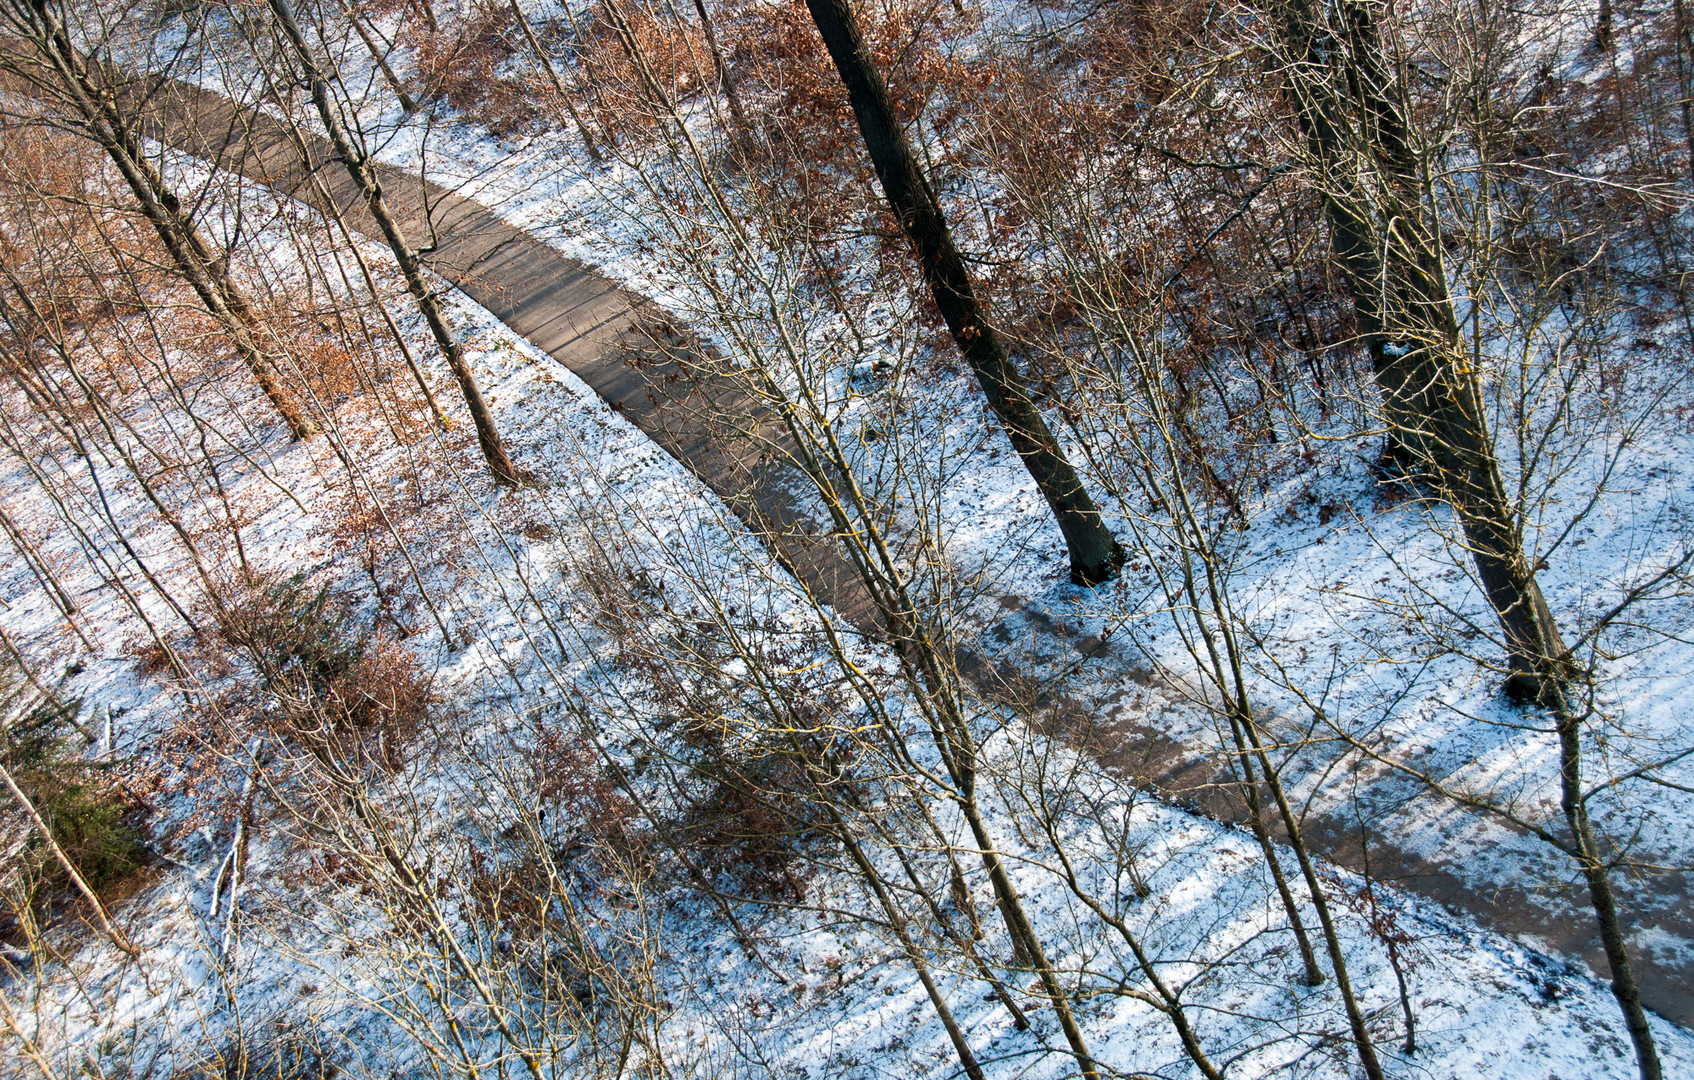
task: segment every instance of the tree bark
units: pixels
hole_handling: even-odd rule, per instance
[[[991,407],[1052,510],[1069,549],[1072,582],[1091,587],[1114,577],[1125,556],[1029,394],[999,335],[985,317],[964,261],[952,242],[950,230],[898,120],[882,76],[871,61],[849,0],[807,0],[808,8],[843,81],[867,149],[892,210],[919,257],[925,279],[959,349],[975,373]]]
[[[344,127],[329,96],[328,83],[303,36],[288,0],[270,0],[270,7],[302,67],[316,110],[339,159],[356,185],[399,266],[407,284],[460,387],[475,424],[482,453],[497,483],[513,486],[521,485],[521,477],[513,466],[460,345],[446,321],[438,298],[424,279],[420,259],[388,207],[382,188],[365,152]]]
[[[1289,0],[1281,6],[1279,28],[1289,63],[1286,82],[1321,189],[1334,248],[1370,354],[1388,428],[1387,464],[1433,482],[1459,518],[1483,588],[1502,628],[1509,658],[1508,693],[1547,704],[1553,687],[1567,677],[1567,650],[1524,552],[1520,526],[1499,470],[1477,370],[1463,352],[1440,253],[1439,231],[1426,210],[1419,171],[1382,43],[1375,0],[1348,0],[1340,5],[1339,27],[1333,31],[1307,0]]]
[[[1679,103],[1688,155],[1688,169],[1690,177],[1694,179],[1694,81],[1691,81],[1689,55],[1690,21],[1688,17],[1686,0],[1673,0],[1673,29],[1675,40],[1675,53],[1680,102]]]

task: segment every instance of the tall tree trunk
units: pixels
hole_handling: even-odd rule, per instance
[[[365,150],[344,127],[329,96],[329,85],[304,38],[288,0],[270,0],[270,7],[302,67],[316,111],[341,162],[356,185],[399,266],[410,290],[460,387],[475,424],[482,453],[497,483],[516,486],[522,482],[508,455],[460,345],[446,321],[438,298],[424,278],[420,259],[388,207],[382,188]]]
[[[1427,207],[1423,181],[1410,146],[1408,118],[1397,96],[1377,19],[1385,7],[1377,0],[1340,0],[1335,31],[1308,0],[1285,0],[1278,13],[1289,88],[1321,186],[1339,261],[1370,347],[1390,432],[1390,453],[1433,481],[1459,517],[1483,587],[1501,625],[1510,656],[1509,692],[1550,707],[1560,738],[1562,800],[1612,973],[1612,987],[1635,1047],[1641,1080],[1660,1080],[1662,1071],[1628,956],[1606,865],[1593,838],[1580,788],[1580,723],[1567,702],[1568,652],[1523,549],[1521,530],[1501,476],[1488,424],[1478,372],[1463,352],[1441,258],[1438,226]]]
[[[164,245],[179,276],[187,282],[230,339],[259,386],[282,417],[293,439],[305,439],[319,430],[283,386],[275,357],[284,353],[273,332],[262,325],[246,299],[158,171],[146,160],[138,136],[118,106],[118,96],[90,71],[90,61],[79,54],[59,18],[50,9],[47,0],[26,0],[27,6],[12,6],[12,24],[25,35],[58,84],[51,89],[70,108],[122,175],[140,209]],[[37,83],[41,77],[19,72]],[[267,337],[276,348],[266,348]]]
[[[1440,251],[1439,233],[1425,205],[1419,171],[1383,48],[1374,0],[1351,0],[1340,5],[1340,27],[1333,32],[1307,0],[1283,3],[1280,29],[1289,61],[1287,78],[1308,150],[1317,171],[1335,251],[1371,357],[1389,431],[1385,457],[1392,466],[1433,481],[1459,517],[1484,590],[1503,630],[1511,672],[1506,688],[1516,697],[1547,702],[1551,686],[1566,677],[1567,650],[1524,553],[1520,527],[1499,469],[1477,370],[1463,352]]]
[[[949,228],[897,118],[884,80],[870,58],[849,0],[807,0],[808,8],[845,85],[865,143],[889,203],[905,235],[917,250],[924,276],[958,348],[975,373],[998,419],[1050,506],[1069,547],[1072,581],[1090,587],[1114,577],[1125,556],[1027,391],[997,332],[984,316],[967,269],[952,240]]]

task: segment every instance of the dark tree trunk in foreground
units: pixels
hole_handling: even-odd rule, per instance
[[[1125,556],[1026,389],[997,332],[985,318],[966,267],[951,238],[949,228],[894,111],[885,82],[868,55],[849,0],[808,0],[809,10],[846,87],[863,138],[891,208],[920,259],[924,277],[958,347],[976,375],[993,410],[1048,503],[1065,538],[1071,561],[1071,580],[1090,587],[1114,577]]]
[[[287,0],[270,0],[270,7],[302,68],[314,106],[338,157],[359,189],[366,205],[403,274],[408,287],[458,383],[476,427],[481,451],[497,482],[515,487],[522,482],[508,455],[460,345],[446,321],[439,300],[424,278],[421,260],[391,212],[369,157],[344,126],[329,95],[329,86],[306,41]]]

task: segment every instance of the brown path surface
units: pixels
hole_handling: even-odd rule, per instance
[[[659,314],[650,303],[500,219],[490,208],[390,167],[378,166],[386,195],[416,244],[433,230],[437,245],[428,264],[539,349],[566,366],[701,480],[820,598],[865,632],[874,632],[872,608],[851,567],[789,494],[798,478],[790,467],[761,458],[753,441],[730,432],[756,430],[780,447],[776,425],[726,384],[692,388],[686,399],[660,387],[677,386],[678,365],[665,358],[637,367],[627,358],[660,351],[639,327],[655,323]],[[1245,820],[1223,777],[1224,760],[1172,741],[1126,703],[1126,686],[1135,683],[1159,693],[1141,658],[1079,637],[1048,616],[1025,609],[989,631],[1002,642],[1079,660],[1118,676],[1116,689],[1090,699],[1046,691],[1051,726],[1139,784],[1222,820]],[[322,200],[307,170],[312,167],[352,225],[375,235],[355,187],[323,139],[307,139],[304,155],[283,124],[198,88],[175,83],[157,102],[152,133],[170,144],[321,208]],[[1422,857],[1373,835],[1370,856],[1372,874],[1476,917],[1484,926],[1583,958],[1603,979],[1605,968],[1584,892],[1516,887],[1485,890],[1463,864]],[[1633,918],[1632,939],[1648,929],[1683,946],[1638,956],[1644,998],[1661,1016],[1694,1025],[1694,916],[1685,873],[1620,883]],[[1355,869],[1362,867],[1356,828],[1347,819],[1319,813],[1305,825],[1312,842],[1329,858]],[[995,691],[1021,681],[1018,674],[965,653],[961,666],[979,685]],[[708,409],[719,418],[710,425],[699,419]],[[1002,601],[1015,610],[1023,601],[1009,597]]]
[[[656,343],[651,327],[662,322],[661,313],[650,303],[500,219],[490,208],[391,166],[375,166],[389,206],[415,246],[433,242],[426,264],[499,318],[510,329],[581,377],[592,389],[711,488],[815,594],[857,626],[866,626],[871,616],[868,599],[851,568],[833,545],[813,538],[819,531],[788,492],[805,487],[794,469],[760,450],[788,445],[780,426],[726,380],[686,381],[662,338]],[[178,148],[324,210],[325,190],[352,227],[373,236],[379,235],[356,186],[326,140],[305,134],[300,140],[282,122],[197,87],[174,81],[154,99],[149,133]]]

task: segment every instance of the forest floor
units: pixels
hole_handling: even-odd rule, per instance
[[[835,548],[812,539],[831,525],[793,497],[798,481],[792,470],[760,463],[752,441],[723,433],[773,426],[732,395],[694,386],[679,400],[664,378],[678,369],[649,331],[660,311],[651,301],[503,219],[534,211],[523,204],[495,209],[392,165],[383,167],[385,190],[410,221],[422,222],[428,206],[437,246],[428,264],[530,344],[567,368],[711,490],[821,598],[874,639],[879,631],[852,569]],[[1182,685],[1179,662],[1160,666],[1139,646],[1100,640],[1110,621],[1094,615],[1087,598],[1068,586],[990,590],[1004,617],[982,626],[968,665],[988,688],[1034,685],[1052,701],[1053,723],[1123,777],[1242,827],[1247,813],[1233,789],[1209,719]],[[1482,925],[1556,954],[1582,957],[1599,978],[1606,964],[1580,881],[1534,840],[1474,809],[1446,807],[1386,767],[1352,761],[1345,797],[1328,793],[1307,808],[1302,826],[1324,856],[1357,872],[1367,867],[1358,828],[1367,819],[1372,832],[1368,857],[1372,876],[1477,918]],[[1649,1007],[1682,1024],[1694,1023],[1694,909],[1685,872],[1675,871],[1621,883],[1632,939],[1652,943],[1639,956],[1641,985]],[[250,114],[243,157],[220,162],[289,196],[313,201],[282,128]],[[185,85],[163,136],[181,150],[208,157],[210,141],[230,130],[228,100]],[[1291,779],[1316,786],[1346,751],[1305,753]],[[342,171],[319,169],[346,212],[357,214],[358,193]],[[1302,530],[1316,534],[1298,547],[1316,557],[1326,530],[1271,529],[1258,542],[1277,547]],[[1339,496],[1349,486],[1369,488],[1375,481],[1356,475],[1331,482]],[[317,166],[334,158],[326,142],[312,148]],[[698,422],[706,394],[719,423]]]
[[[572,614],[592,606],[561,566],[567,546],[548,524],[595,500],[631,529],[704,566],[725,594],[784,608],[777,555],[849,619],[865,618],[847,572],[788,478],[696,422],[693,409],[649,388],[675,358],[659,322],[685,320],[689,302],[608,206],[635,185],[595,171],[567,144],[542,138],[515,149],[460,125],[431,135],[393,119],[384,176],[414,221],[427,200],[440,240],[430,265],[463,291],[452,302],[502,429],[534,485],[503,494],[484,482],[463,432],[436,445],[458,502],[405,525],[427,568],[461,642],[411,642],[474,734],[495,726],[546,678],[529,654],[542,630],[510,598],[522,590]],[[997,565],[968,621],[973,655],[962,658],[984,688],[1044,694],[1046,729],[1103,763],[1156,868],[1148,884],[1172,922],[1252,939],[1262,920],[1263,888],[1213,750],[1218,741],[1177,636],[1155,617],[1136,631],[1064,580],[1056,535],[963,381],[936,390],[948,445],[967,446],[947,510],[961,565]],[[1312,838],[1336,865],[1363,870],[1358,828],[1368,822],[1370,869],[1416,946],[1420,1052],[1394,1061],[1405,1075],[1534,1078],[1634,1075],[1615,1004],[1594,971],[1587,906],[1569,866],[1513,831],[1426,798],[1380,770],[1358,765],[1321,744],[1292,759]],[[304,910],[319,928],[362,917],[357,889],[307,891],[285,827],[257,837],[250,854],[238,947],[219,952],[207,910],[229,829],[219,820],[196,825],[178,804],[158,877],[123,912],[151,958],[140,975],[109,964],[88,944],[84,971],[119,1004],[104,1015],[67,1006],[63,1032],[108,1054],[141,1053],[162,1030],[217,1031],[220,1024],[317,1020],[337,1032],[350,1071],[405,1075],[409,1060],[369,1006],[396,992],[359,953],[321,950],[294,916]],[[1458,719],[1481,716],[1502,733],[1490,744],[1464,746],[1467,769],[1508,777],[1550,816],[1546,740],[1524,726],[1487,674],[1454,657],[1395,667],[1340,660],[1348,643],[1396,632],[1389,558],[1438,558],[1403,506],[1337,513],[1379,501],[1366,444],[1340,445],[1254,510],[1239,580],[1331,714],[1355,714],[1438,748],[1461,742]],[[775,907],[749,913],[764,960],[795,975],[778,983],[699,899],[667,912],[665,1038],[676,1060],[819,1076],[952,1075],[957,1064],[914,979],[885,939],[822,912],[860,903],[843,881],[814,881],[816,913]],[[231,477],[232,490],[258,507],[249,526],[253,558],[284,568],[356,576],[333,545],[338,466],[321,447],[270,439],[255,469]],[[1623,883],[1648,995],[1669,1076],[1694,1072],[1694,936],[1686,878],[1675,872]],[[136,671],[133,619],[87,574],[72,583],[98,647],[71,688],[105,707],[120,751],[153,761],[175,712],[170,693]],[[1590,564],[1547,574],[1549,598],[1560,611],[1582,608],[1654,554],[1631,547],[1629,520],[1674,514],[1694,482],[1694,456],[1686,430],[1638,467],[1634,501],[1592,532]],[[947,975],[960,1018],[995,1076],[1063,1075],[1052,1016],[1035,1010],[1033,1031],[1018,1033],[966,973]],[[1128,1072],[1175,1073],[1184,1059],[1162,1016],[1144,1005],[1102,994],[1080,1018],[1100,1059]],[[1659,737],[1686,730],[1687,652],[1670,648],[1625,661],[1613,675],[1610,704]],[[5,569],[6,630],[31,655],[63,656],[55,614],[20,565]],[[1080,966],[1096,950],[1033,853],[1018,874],[1042,925]],[[189,571],[115,469],[107,475],[118,516],[135,519],[134,540],[161,573],[186,584]],[[1393,975],[1357,911],[1345,930],[1356,982],[1380,1018],[1395,999]],[[1217,1042],[1255,1037],[1248,1018],[1300,992],[1270,975],[1207,1021]],[[1640,851],[1643,860],[1687,864],[1694,810],[1668,795]],[[485,795],[421,755],[406,777],[450,821]],[[191,114],[210,126],[160,131],[188,153],[215,159],[228,108],[200,95]],[[372,482],[396,486],[423,451],[385,447],[358,459]],[[236,168],[313,203],[286,156],[236,161]],[[55,520],[20,467],[3,478],[3,496],[24,520]],[[1348,1076],[1349,1064],[1320,1046],[1260,1069]],[[1116,609],[1163,605],[1145,571],[1134,568],[1113,589]],[[1306,724],[1293,703],[1266,690],[1277,723],[1297,734]],[[354,203],[339,169],[318,170],[340,202]],[[77,545],[58,533],[43,544],[70,565]],[[277,484],[317,514],[293,518]],[[1665,409],[1683,406],[1686,386],[1669,389]]]

